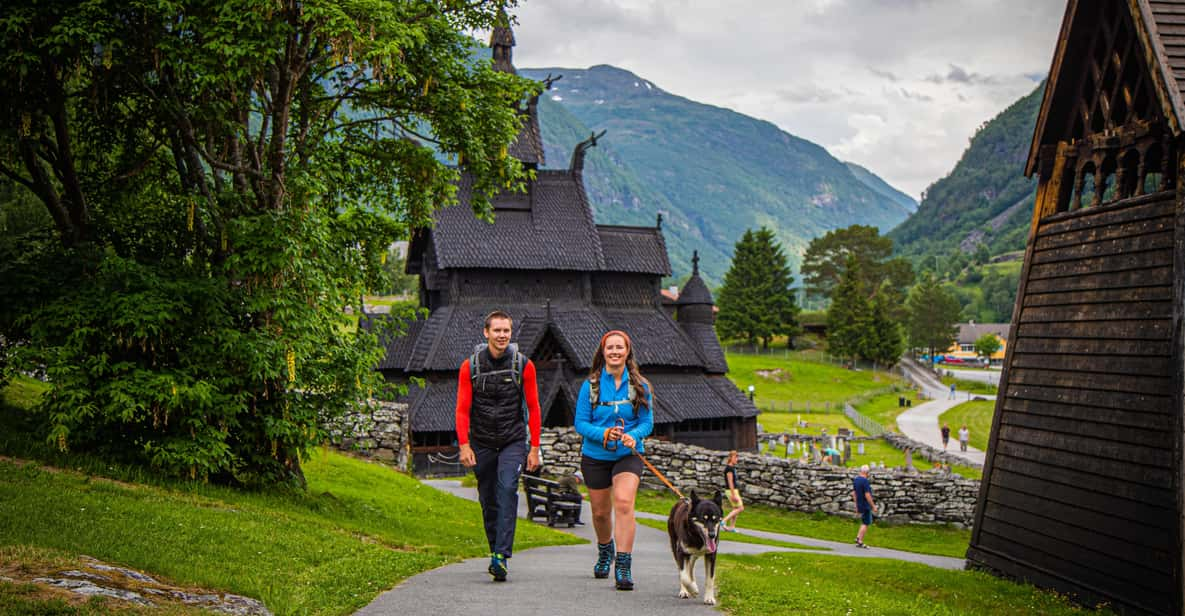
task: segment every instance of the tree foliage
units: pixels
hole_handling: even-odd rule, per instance
[[[992,355],[998,352],[1002,346],[1001,340],[994,333],[987,333],[976,339],[974,346],[976,353],[981,357],[990,359]]]
[[[320,420],[349,408],[379,385],[372,369],[381,351],[374,331],[355,332],[342,313],[382,280],[381,256],[395,236],[429,221],[434,207],[455,202],[460,169],[471,173],[474,208],[486,215],[490,194],[520,187],[525,172],[506,152],[521,123],[515,106],[538,86],[473,59],[473,40],[461,32],[492,27],[515,0],[475,2],[360,0],[354,2],[249,0],[160,2],[156,0],[43,2],[12,0],[0,15],[0,176],[38,200],[52,221],[53,242],[27,238],[0,245],[0,286],[5,294],[0,334],[18,349],[21,364],[46,366],[53,385],[44,405],[48,438],[60,447],[104,448],[117,455],[146,461],[169,474],[243,482],[302,482],[299,461],[323,437]]]
[[[774,336],[782,335],[792,337],[799,332],[798,316],[799,310],[791,287],[793,280],[785,253],[771,230],[763,227],[756,231],[747,230],[735,246],[733,259],[717,297],[718,312],[717,329],[723,338],[742,338],[754,345],[759,338],[767,349]]]
[[[900,306],[898,296],[887,279],[870,300],[869,321],[860,354],[866,359],[891,366],[897,363],[905,350],[905,342],[900,321],[893,316]]]
[[[890,288],[903,292],[914,282],[914,275],[910,263],[902,258],[890,258],[893,250],[893,240],[880,235],[876,227],[856,224],[845,228],[833,230],[811,240],[803,255],[802,272],[807,293],[816,298],[831,298],[834,290],[846,270],[849,257],[854,258],[859,265],[864,288],[870,290],[880,290],[884,281],[890,281]]]
[[[827,345],[831,354],[847,358],[863,357],[868,345],[867,339],[872,327],[872,307],[866,290],[861,262],[855,255],[849,255],[837,286],[833,289],[831,306],[828,311],[827,330]]]
[[[961,309],[957,298],[948,290],[929,272],[924,272],[915,286],[910,290],[907,300],[908,315],[907,326],[909,342],[912,347],[925,349],[931,354],[946,351],[957,338],[957,325],[961,319]]]

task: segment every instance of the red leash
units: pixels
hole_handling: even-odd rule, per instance
[[[653,474],[657,477],[672,491],[682,500],[687,498],[651,463],[642,454],[638,453],[635,447],[629,447],[633,455],[637,456]],[[606,429],[603,441],[603,445],[606,450],[612,451],[616,451],[618,440],[608,440],[609,429]],[[615,427],[621,427],[624,433],[625,422],[624,419],[619,417]]]

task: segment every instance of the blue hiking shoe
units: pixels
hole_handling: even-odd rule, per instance
[[[488,570],[494,581],[501,582],[506,581],[508,570],[506,559],[502,554],[495,553],[491,555],[490,563]]]
[[[604,579],[609,577],[610,568],[615,556],[615,545],[612,539],[606,544],[598,544],[598,557],[594,569],[594,577],[598,579]]]
[[[631,573],[632,558],[632,554],[627,552],[620,552],[616,554],[615,573],[616,589],[626,591],[633,590],[634,586]]]

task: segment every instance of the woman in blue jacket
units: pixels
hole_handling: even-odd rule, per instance
[[[651,433],[653,426],[652,400],[649,382],[641,375],[627,334],[614,329],[603,336],[592,362],[589,379],[584,382],[579,393],[575,413],[575,429],[583,438],[581,468],[587,486],[598,545],[598,558],[594,567],[594,577],[607,579],[611,562],[615,564],[615,581],[617,590],[632,590],[632,550],[635,533],[635,499],[642,471],[642,462],[632,451],[643,452],[642,439]]]

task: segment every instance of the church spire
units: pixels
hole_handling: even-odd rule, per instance
[[[513,32],[510,26],[510,19],[503,11],[500,17],[500,25],[496,26],[491,34],[490,45],[492,50],[493,66],[495,70],[506,73],[517,74],[513,62],[513,48],[516,44]]]
[[[693,257],[692,259],[693,269],[692,276],[699,276],[699,272],[698,265],[699,263],[698,250],[693,250]]]

